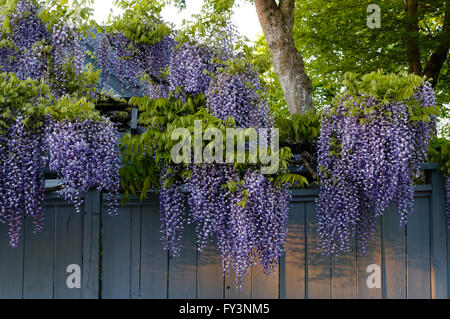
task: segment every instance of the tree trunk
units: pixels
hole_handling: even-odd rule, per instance
[[[302,57],[296,48],[292,32],[294,21],[295,0],[280,0],[278,5],[272,0],[255,0],[255,5],[260,23],[264,32],[275,70],[278,76],[290,114],[303,113],[308,110],[313,108],[312,95],[312,85],[311,81],[305,72],[304,62]]]
[[[420,51],[418,43],[419,39],[419,32],[417,11],[418,5],[417,0],[407,0],[407,7],[408,21],[406,39],[408,60],[409,72],[419,75],[422,75],[422,69],[420,57]]]

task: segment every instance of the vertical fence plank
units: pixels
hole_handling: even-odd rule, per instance
[[[432,194],[431,197],[430,222],[431,257],[431,295],[433,299],[443,299],[448,298],[448,281],[449,277],[447,271],[447,241],[445,240],[447,232],[447,222],[445,212],[445,200],[446,196],[445,192],[443,176],[434,169],[431,173]]]
[[[224,298],[224,280],[222,268],[222,264],[220,256],[218,255],[216,243],[213,243],[206,247],[203,251],[198,253],[197,278],[197,296],[199,299],[206,298],[210,298],[219,299]]]
[[[136,299],[140,297],[140,285],[141,263],[141,229],[142,221],[141,219],[142,205],[139,204],[131,207],[131,249],[130,272],[130,299]]]
[[[37,234],[33,234],[33,223],[31,218],[26,218],[25,222],[24,267],[24,284],[23,298],[29,298],[49,299],[53,298],[54,256],[54,240],[55,230],[54,225],[55,207],[53,202],[47,202],[45,214],[45,222],[42,232]]]
[[[102,272],[102,298],[108,299],[125,298],[130,298],[131,288],[130,270],[131,254],[131,206],[126,206],[119,209],[119,216],[110,216],[103,208],[102,217]]]
[[[185,225],[185,227],[182,242],[182,250],[179,257],[169,259],[169,299],[185,299],[196,298],[197,270],[197,254],[195,230],[195,225]]]
[[[307,298],[312,299],[329,299],[331,296],[331,269],[330,265],[331,260],[329,256],[324,256],[318,248],[318,237],[316,229],[316,204],[312,202],[305,203],[306,223],[306,230],[307,238],[306,242],[307,260]]]
[[[279,298],[279,273],[278,269],[275,274],[267,275],[263,273],[263,265],[258,264],[252,268],[252,299],[275,299]]]
[[[83,235],[83,215],[76,213],[74,208],[64,203],[61,205],[57,205],[55,209],[55,253],[54,288],[54,298],[62,298],[66,299],[71,298],[81,298],[81,288],[69,288],[66,281],[69,274],[66,271],[68,265],[74,264],[79,266],[81,271],[82,261]]]
[[[243,282],[242,289],[236,288],[235,274],[232,270],[229,276],[226,276],[225,281],[225,299],[251,299],[252,295],[252,286],[251,282],[252,270],[249,270],[249,275],[245,278]]]
[[[23,259],[24,247],[23,235],[22,235],[19,243],[19,247],[15,248],[9,247],[8,226],[0,223],[0,299],[15,299],[22,298],[23,292],[22,293],[23,273]]]
[[[295,197],[294,197],[289,216],[288,235],[285,246],[286,255],[281,257],[280,268],[280,298],[305,299],[305,260],[306,252],[305,217],[305,202],[295,201]]]
[[[367,284],[367,278],[372,273],[367,273],[367,267],[373,264],[379,266],[381,271],[382,260],[381,253],[381,218],[378,218],[377,223],[377,227],[376,232],[373,239],[367,243],[366,254],[362,256],[358,252],[357,257],[357,265],[358,269],[357,278],[357,297],[360,299],[378,299],[382,297],[382,288],[369,288]]]
[[[101,225],[100,221],[101,213],[101,201],[100,194],[97,190],[86,193],[85,197],[83,217],[83,256],[82,279],[82,297],[85,299],[95,299],[99,298],[100,264],[100,247]]]
[[[430,206],[428,197],[417,197],[416,195],[413,215],[409,217],[407,228],[407,297],[410,299],[429,299],[431,295],[430,289],[431,285],[430,280],[430,244],[429,221],[429,210]]]
[[[396,207],[392,204],[384,213],[382,217],[382,245],[383,249],[382,253],[383,263],[382,267],[383,289],[383,298],[394,299],[399,299],[406,298],[406,254],[405,231],[405,227],[400,227],[400,219]]]
[[[352,240],[351,247],[351,251],[345,254],[337,256],[331,258],[331,297],[334,299],[355,299],[357,290],[356,285],[357,268],[356,261],[356,244],[355,240]]]
[[[168,276],[168,254],[163,250],[160,239],[160,227],[159,203],[156,197],[153,196],[142,208],[142,227],[141,250],[141,290],[140,292],[141,298],[146,298],[163,299],[167,298]]]

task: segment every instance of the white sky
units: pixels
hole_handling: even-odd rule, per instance
[[[254,5],[243,1],[238,1],[239,7],[235,8],[235,13],[233,17],[233,21],[241,34],[247,37],[250,41],[255,41],[262,32],[262,30],[259,23]],[[189,19],[193,13],[199,13],[203,2],[203,0],[186,0],[186,9],[180,12],[175,7],[168,7],[163,10],[162,14],[164,19],[175,24],[177,28],[181,26],[183,19]],[[113,0],[94,0],[94,4],[92,6],[94,9],[94,19],[99,23],[105,22],[107,19],[111,9],[113,8]],[[115,8],[114,13],[120,13]]]

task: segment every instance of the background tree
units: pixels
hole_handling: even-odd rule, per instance
[[[295,14],[293,32],[296,47],[302,54],[305,60],[306,70],[313,83],[313,97],[315,105],[319,107],[330,103],[333,97],[341,90],[343,73],[348,72],[368,73],[381,68],[389,72],[408,71],[431,78],[437,94],[439,104],[448,103],[450,99],[449,94],[449,63],[448,54],[450,37],[449,30],[450,21],[449,6],[445,0],[418,1],[412,0],[407,1],[385,0],[376,1],[381,10],[381,28],[370,29],[367,25],[367,6],[374,1],[343,0],[335,1],[322,0],[310,1],[302,0],[295,3]],[[263,53],[265,44],[261,39],[259,53]]]

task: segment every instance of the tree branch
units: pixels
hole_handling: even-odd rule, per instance
[[[440,43],[436,49],[432,54],[429,60],[424,69],[423,74],[428,78],[432,78],[431,84],[434,88],[436,86],[440,72],[444,63],[447,58],[450,47],[450,9],[448,4],[445,11],[443,26]]]

